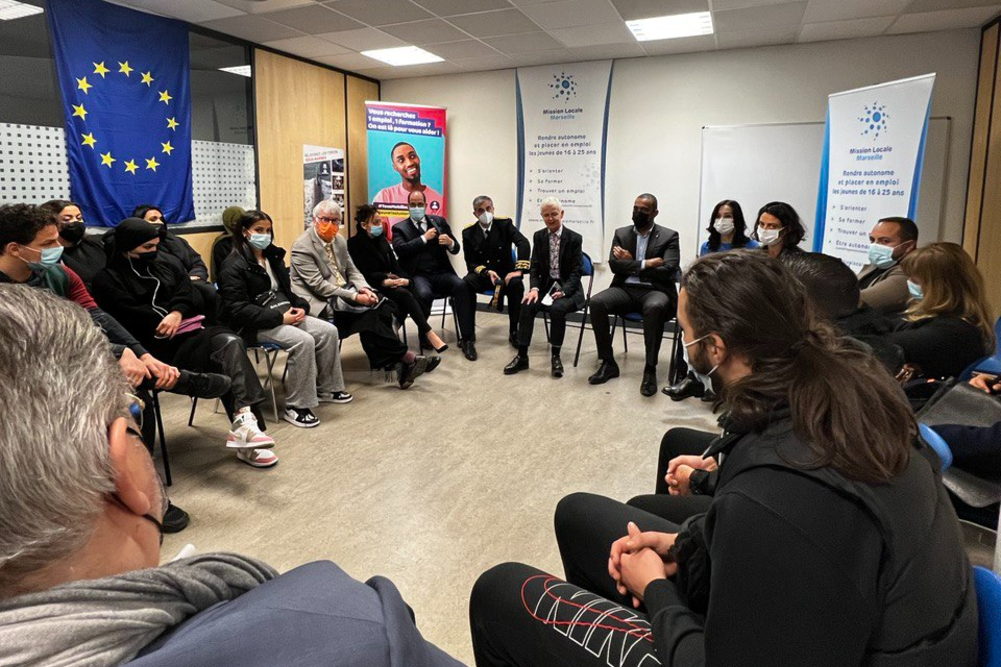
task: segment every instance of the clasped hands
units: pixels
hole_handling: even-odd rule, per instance
[[[512,279],[523,276],[520,271],[513,271],[508,273],[502,280],[499,274],[492,270],[487,269],[487,273],[492,283],[495,287],[498,283],[502,282],[506,285],[508,285]]]
[[[633,606],[638,608],[643,600],[645,591],[651,582],[673,576],[678,571],[678,566],[669,551],[677,539],[677,534],[648,531],[643,533],[633,521],[627,524],[627,535],[613,542],[608,563],[608,571],[621,595],[631,595]]]
[[[368,288],[361,288],[354,297],[354,301],[360,305],[367,306],[374,306],[378,301],[379,297],[374,291]]]

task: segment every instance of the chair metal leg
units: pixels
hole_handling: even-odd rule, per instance
[[[172,479],[169,462],[169,458],[159,400],[158,399],[158,392],[153,391],[151,400],[156,421],[157,430],[160,443],[161,455],[163,462],[165,481],[168,487],[172,485]]]
[[[192,397],[191,402],[191,408],[189,416],[188,424],[189,428],[193,426],[193,421],[195,414],[195,410],[196,412],[198,397]]]
[[[453,324],[455,328],[456,334],[456,339],[459,340],[461,339],[458,320],[456,310],[454,306],[454,302],[450,296],[449,300],[449,304],[451,304],[451,309],[453,317]],[[473,332],[467,332],[467,336],[475,333]],[[444,328],[444,322],[443,325]]]
[[[672,348],[669,366],[669,372],[668,377],[669,383],[673,385],[679,381],[676,377],[677,368],[676,367],[676,358],[678,350],[680,335],[680,326],[676,318],[673,327],[673,335]]]
[[[273,367],[276,361],[279,350],[270,351],[265,350],[265,359],[267,367],[267,377],[265,389],[270,391],[273,412],[275,423],[278,423],[279,420],[273,376]]]
[[[549,323],[548,315],[547,311],[543,310],[544,329],[546,334],[547,343],[551,343],[551,337]]]
[[[623,333],[624,351],[625,354],[628,354],[628,333],[626,325],[626,317],[620,318]]]
[[[574,367],[578,366],[585,326],[587,320],[587,316],[589,308],[589,301],[585,303],[582,317],[578,342],[573,365]]]

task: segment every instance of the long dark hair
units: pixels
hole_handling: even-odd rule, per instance
[[[262,220],[266,220],[272,223],[271,235],[273,243],[274,235],[274,224],[272,218],[267,214],[259,210],[247,210],[240,218],[232,233],[233,243],[233,248],[230,254],[237,254],[253,256],[252,247],[242,232]]]
[[[163,212],[161,208],[151,204],[140,204],[135,208],[131,217],[137,217],[135,218],[145,219],[145,216],[149,211],[154,210],[158,212],[163,216]],[[164,218],[163,222],[166,226],[166,221]]]
[[[765,204],[759,211],[755,221],[754,234],[755,239],[758,240],[758,222],[762,214],[767,213],[779,219],[785,231],[782,245],[783,249],[798,246],[805,237],[806,231],[799,215],[793,207],[787,203],[776,201]]]
[[[725,199],[716,204],[710,216],[707,230],[709,231],[708,247],[711,252],[718,252],[721,242],[721,235],[715,228],[715,221],[719,214],[720,209],[725,206],[730,206],[733,213],[734,228],[734,234],[732,244],[733,249],[745,247],[749,239],[746,235],[746,222],[740,205],[737,201]]]
[[[39,209],[52,216],[57,219],[62,210],[69,206],[75,206],[82,211],[82,207],[76,202],[70,200],[66,200],[54,199],[39,205]]]
[[[813,460],[790,462],[807,469],[829,466],[850,479],[868,483],[883,483],[900,473],[907,464],[917,429],[914,415],[896,382],[871,353],[839,337],[831,326],[818,319],[802,285],[783,264],[760,252],[734,251],[708,255],[696,261],[685,273],[681,284],[687,295],[687,315],[696,337],[716,333],[725,343],[729,354],[748,360],[752,373],[722,389],[722,399],[734,422],[756,430],[763,429],[774,411],[788,407],[796,435],[814,452]],[[696,343],[706,349],[708,341]]]

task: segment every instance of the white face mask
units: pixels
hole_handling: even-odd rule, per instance
[[[493,212],[486,211],[477,217],[481,225],[485,228],[489,226],[494,218]]]
[[[717,218],[714,226],[717,232],[723,236],[726,236],[734,232],[735,228],[734,220],[731,218]]]
[[[758,233],[759,242],[766,246],[772,246],[779,242],[783,230],[779,229],[775,230],[771,229],[763,229],[759,228]]]
[[[703,340],[710,337],[711,333],[698,338],[688,343],[684,342],[684,335],[682,332],[682,352],[685,363],[692,370],[694,370],[708,378],[718,369],[719,364],[715,365],[707,372],[703,373],[694,368],[689,358],[688,349],[691,345],[694,345]]]

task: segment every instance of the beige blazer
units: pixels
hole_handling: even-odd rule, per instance
[[[905,310],[911,298],[907,284],[908,278],[898,263],[881,275],[868,287],[861,291],[860,303],[887,314],[899,313]],[[860,281],[877,270],[876,265],[868,264],[861,269],[858,275]]]
[[[347,284],[342,287],[336,287],[333,280],[333,269],[328,260],[323,242],[316,233],[315,228],[311,226],[293,243],[291,250],[291,279],[293,292],[310,303],[310,312],[318,317],[329,304],[336,309],[336,299],[343,299],[349,304],[353,305],[355,296],[360,288],[371,288],[353,262],[349,254],[346,241],[339,235],[333,239],[333,251],[338,265]]]

